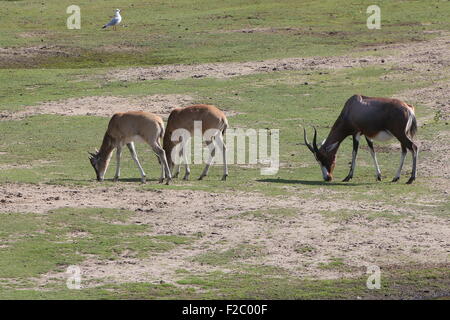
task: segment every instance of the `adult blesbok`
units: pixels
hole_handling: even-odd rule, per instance
[[[223,140],[224,134],[228,126],[228,122],[224,113],[216,107],[212,105],[197,104],[183,108],[177,108],[172,111],[168,118],[166,130],[163,141],[163,145],[167,158],[170,170],[174,168],[174,164],[172,152],[177,145],[181,142],[179,153],[180,157],[183,157],[186,171],[183,180],[189,180],[190,170],[187,159],[186,146],[190,136],[194,133],[195,122],[201,122],[202,135],[208,132],[205,142],[210,149],[210,156],[203,171],[200,176],[199,180],[203,179],[208,173],[209,168],[214,159],[215,153],[215,140],[219,143],[219,147],[222,146],[223,162],[224,168],[222,180],[226,180],[228,173],[226,154],[226,147]],[[179,161],[173,177],[177,177],[180,171],[180,164]],[[188,134],[188,137],[182,137],[178,135],[179,133],[178,128]]]
[[[304,135],[305,144],[314,155],[321,167],[323,177],[325,181],[331,181],[333,177],[332,175],[335,164],[336,154],[340,144],[347,136],[352,135],[353,139],[353,146],[352,161],[349,173],[343,181],[349,181],[353,176],[355,168],[360,136],[364,135],[368,144],[370,152],[374,162],[377,180],[381,182],[381,174],[373,146],[372,140],[385,141],[395,137],[400,141],[402,151],[400,165],[396,174],[392,181],[394,182],[399,180],[406,153],[408,149],[412,152],[413,162],[411,176],[407,183],[412,183],[416,177],[418,147],[412,140],[417,130],[417,124],[414,112],[414,107],[400,100],[387,98],[377,98],[358,95],[353,95],[346,103],[338,118],[335,122],[328,136],[320,148],[317,145],[317,132],[314,127],[314,134],[312,146],[308,141],[305,128]]]
[[[167,185],[171,179],[171,176],[164,150],[161,146],[160,141],[164,134],[164,124],[161,118],[151,113],[140,111],[129,111],[131,112],[119,113],[114,114],[110,121],[101,146],[99,151],[90,154],[90,161],[96,173],[98,181],[103,181],[105,173],[108,167],[111,156],[113,150],[116,149],[117,166],[114,181],[118,181],[120,174],[120,159],[123,146],[127,145],[133,159],[139,169],[141,176],[141,180],[144,184],[146,177],[145,173],[137,157],[135,149],[134,142],[146,142],[158,156],[161,167],[161,171],[160,184],[167,176]]]

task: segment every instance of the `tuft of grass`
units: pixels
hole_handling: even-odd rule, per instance
[[[312,254],[316,252],[316,250],[313,246],[305,244],[298,244],[294,249],[294,250],[296,253],[305,254]]]
[[[253,245],[245,244],[241,244],[236,247],[221,251],[217,251],[215,250],[198,255],[192,259],[195,262],[208,265],[217,266],[227,265],[237,263],[237,261],[246,259],[254,257],[262,256],[264,253],[261,247]]]
[[[329,262],[325,263],[319,263],[319,268],[325,270],[331,270],[344,271],[348,269],[347,265],[345,264],[343,259],[334,257],[335,258],[331,258]]]

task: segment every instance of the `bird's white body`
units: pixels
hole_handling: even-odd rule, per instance
[[[115,10],[115,15],[110,22],[104,25],[103,28],[106,28],[110,26],[113,26],[114,28],[121,22],[122,18],[120,14],[120,10],[118,9]]]

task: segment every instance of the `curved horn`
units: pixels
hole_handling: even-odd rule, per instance
[[[317,132],[315,127],[313,127],[314,129],[313,143],[313,147],[315,152],[318,152],[317,141]]]
[[[304,127],[304,140],[305,144],[312,153],[316,153],[315,152],[313,148],[309,142],[308,143],[307,137],[306,130]]]

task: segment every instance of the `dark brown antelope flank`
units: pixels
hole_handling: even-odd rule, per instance
[[[399,180],[407,150],[411,150],[413,161],[412,172],[407,184],[411,183],[416,179],[418,147],[412,140],[417,130],[417,124],[414,112],[414,107],[402,101],[396,99],[368,97],[359,95],[353,95],[346,103],[338,118],[335,122],[328,136],[320,148],[317,145],[317,132],[314,127],[314,135],[312,145],[307,140],[306,130],[304,128],[304,140],[306,145],[314,155],[320,166],[325,181],[331,181],[333,177],[333,171],[335,166],[336,154],[340,144],[347,136],[352,135],[353,139],[353,146],[352,161],[349,173],[343,181],[349,181],[353,176],[356,164],[356,159],[359,143],[360,136],[364,134],[375,166],[377,180],[381,182],[381,174],[374,149],[372,140],[385,141],[395,137],[400,141],[402,150],[400,164],[396,174],[392,181],[395,182]]]
[[[223,173],[222,180],[226,180],[228,173],[226,154],[226,147],[223,140],[224,134],[228,126],[228,122],[224,113],[216,107],[212,105],[199,104],[183,108],[177,108],[172,111],[168,119],[166,131],[164,136],[163,145],[167,158],[170,170],[172,170],[175,164],[172,152],[177,145],[180,144],[179,153],[180,159],[183,158],[185,165],[185,173],[184,180],[188,180],[190,173],[185,147],[194,131],[195,122],[198,121],[201,123],[202,135],[206,132],[210,133],[205,139],[206,144],[210,150],[210,156],[203,171],[198,179],[202,180],[208,173],[209,168],[214,160],[216,144],[222,148],[223,160]],[[186,135],[183,137],[173,134],[180,129],[184,129]],[[178,177],[180,170],[180,162],[177,162],[174,177]],[[174,151],[178,152],[178,148]]]
[[[160,141],[164,134],[164,124],[161,118],[151,113],[140,111],[129,111],[131,112],[119,113],[114,114],[109,123],[108,128],[104,136],[100,150],[90,154],[90,161],[96,173],[98,181],[103,181],[105,173],[108,167],[111,156],[113,150],[116,149],[117,165],[114,181],[118,181],[120,174],[120,160],[123,146],[127,145],[132,157],[136,164],[141,174],[141,180],[144,184],[146,180],[145,173],[137,157],[135,149],[134,142],[144,142],[148,144],[157,155],[161,166],[161,172],[160,183],[162,183],[167,176],[167,185],[171,179],[171,175],[168,166],[164,150],[161,146]]]

